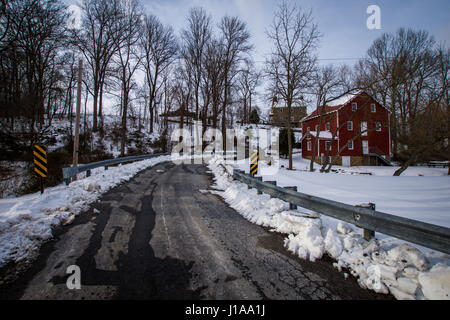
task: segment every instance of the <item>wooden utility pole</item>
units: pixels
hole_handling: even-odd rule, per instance
[[[73,167],[78,167],[79,140],[80,118],[81,99],[82,81],[82,59],[79,59],[78,75],[77,94],[76,116],[75,135],[74,139],[73,152]],[[75,181],[77,178],[76,174],[73,178]]]

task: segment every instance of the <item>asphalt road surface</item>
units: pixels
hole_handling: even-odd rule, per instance
[[[0,298],[5,299],[228,299],[382,299],[391,297],[361,289],[353,278],[345,279],[343,275],[333,268],[330,260],[325,259],[314,263],[302,260],[289,253],[283,246],[283,237],[249,222],[228,206],[219,196],[199,191],[210,188],[212,177],[205,165],[175,165],[167,161],[141,172],[128,182],[118,186],[108,192],[86,212],[78,216],[72,225],[59,228],[54,239],[42,247],[40,255],[31,268],[20,276],[18,280],[0,288]],[[69,276],[66,272],[69,265],[78,265],[81,271],[81,289],[68,289],[66,282]]]

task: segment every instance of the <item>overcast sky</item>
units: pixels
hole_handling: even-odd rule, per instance
[[[306,10],[312,9],[314,18],[322,35],[318,55],[321,64],[336,63],[345,63],[352,65],[360,58],[364,56],[371,43],[384,32],[394,33],[401,27],[427,30],[439,42],[445,43],[448,48],[450,44],[450,0],[386,0],[382,1],[374,0],[292,0]],[[263,59],[270,51],[271,43],[266,39],[265,31],[272,22],[273,14],[281,0],[140,0],[147,12],[156,15],[164,23],[173,26],[177,36],[186,25],[186,18],[191,7],[201,6],[213,17],[213,21],[216,25],[224,15],[238,16],[246,22],[251,35],[254,46],[254,57],[258,66],[262,66]],[[368,5],[378,5],[381,12],[381,30],[369,30],[365,24],[369,16],[366,12]],[[73,3],[77,0],[66,0],[66,3]]]
[[[394,32],[401,27],[408,27],[427,30],[440,42],[446,42],[447,47],[450,43],[450,0],[398,0],[382,1],[350,0],[298,0],[294,2],[306,10],[312,9],[314,18],[322,35],[318,56],[321,64],[336,63],[345,63],[352,65],[360,58],[364,56],[371,43],[384,32]],[[154,14],[164,23],[172,25],[177,33],[186,26],[186,17],[190,8],[196,6],[202,6],[212,17],[216,24],[225,14],[238,16],[247,23],[255,49],[254,56],[260,67],[265,55],[269,53],[271,44],[266,38],[265,31],[272,22],[274,12],[281,1],[271,0],[144,0],[144,4],[147,12]],[[381,12],[381,30],[369,30],[365,24],[369,16],[366,12],[368,5],[378,5]]]
[[[446,41],[447,46],[450,42],[450,0],[399,0],[381,1],[349,0],[296,0],[295,3],[307,10],[312,9],[314,18],[322,34],[321,45],[319,52],[319,58],[326,59],[358,58],[363,57],[371,43],[384,32],[394,32],[401,27],[410,27],[416,29],[425,29],[435,36],[438,41]],[[272,0],[146,0],[142,1],[148,13],[152,13],[160,18],[162,22],[172,25],[177,32],[184,28],[189,8],[196,6],[200,6],[213,16],[213,20],[217,23],[224,14],[236,15],[246,22],[251,33],[253,42],[255,46],[255,60],[263,60],[264,55],[270,51],[270,46],[265,35],[265,31],[273,20],[273,13],[280,1]],[[369,16],[366,12],[368,5],[379,5],[381,12],[381,30],[369,30],[366,25],[366,21]],[[331,62],[336,60],[321,60]]]

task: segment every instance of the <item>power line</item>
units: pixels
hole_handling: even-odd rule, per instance
[[[315,60],[322,61],[333,61],[350,60],[367,60],[367,58],[319,58]],[[266,61],[264,60],[254,60],[254,62],[263,63]]]

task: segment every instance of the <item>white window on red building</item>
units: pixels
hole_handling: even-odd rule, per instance
[[[367,122],[361,122],[361,134],[362,136],[366,136],[368,135]]]
[[[349,131],[353,131],[353,122],[351,121],[347,121],[347,130]]]
[[[330,131],[330,122],[327,122],[326,125],[326,130],[329,131]]]
[[[352,111],[355,111],[353,112],[357,111],[357,104],[358,103],[354,102],[352,104]]]
[[[370,106],[371,111],[372,113],[376,113],[376,106],[373,102]]]
[[[307,141],[307,150],[310,151],[311,151],[311,141]]]
[[[326,146],[326,150],[331,150],[331,141],[327,141],[325,142]]]
[[[382,127],[380,122],[377,122],[376,125],[376,131],[381,132],[381,127]]]
[[[348,144],[348,148],[349,150],[353,150],[354,148],[354,146],[353,141],[349,141]]]

